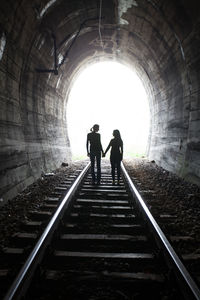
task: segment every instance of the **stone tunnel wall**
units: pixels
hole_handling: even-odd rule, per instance
[[[156,79],[154,71],[152,75],[152,80],[154,88],[154,100],[152,112],[151,144],[149,146],[149,158],[154,160],[161,166],[166,169],[171,171],[192,182],[200,185],[200,141],[199,137],[200,123],[199,75],[199,70],[200,56],[197,50],[200,46],[199,33],[199,26],[200,22],[199,17],[200,7],[195,2],[179,1],[177,8],[175,2],[168,3],[168,11],[165,12],[165,20],[170,31],[166,35],[168,39],[166,46],[159,55],[159,49],[156,51],[159,58],[161,57],[158,62],[160,70]],[[170,6],[173,7],[170,11]]]
[[[67,129],[66,111],[64,108],[64,99],[59,87],[62,89],[62,85],[58,86],[58,77],[50,73],[42,74],[37,73],[35,69],[38,65],[38,56],[34,55],[33,49],[36,43],[36,38],[33,17],[35,20],[31,7],[26,7],[23,3],[19,4],[18,1],[12,3],[8,1],[3,10],[0,10],[0,20],[4,21],[1,25],[1,30],[0,39],[5,32],[6,40],[6,44],[5,49],[1,49],[0,72],[0,117],[1,121],[0,130],[0,199],[6,200],[13,197],[19,192],[32,183],[44,172],[49,172],[59,167],[62,162],[71,162],[71,157]],[[29,14],[29,18],[25,17]]]
[[[104,2],[102,14],[104,24],[101,29],[104,47],[103,51],[100,43],[98,23],[99,9],[99,1],[91,0],[61,1],[35,0],[34,4],[26,0],[8,0],[0,2],[0,133],[1,137],[0,160],[0,198],[7,199],[11,198],[28,185],[36,180],[42,173],[59,167],[63,161],[70,162],[71,156],[67,130],[66,109],[66,95],[69,91],[70,83],[77,70],[81,69],[85,61],[91,62],[99,59],[108,58],[127,63],[137,70],[147,89],[149,95],[151,116],[151,126],[149,138],[148,153],[149,158],[155,160],[157,164],[193,182],[200,184],[200,105],[199,94],[200,44],[199,33],[200,15],[199,4],[193,0],[162,1],[158,0],[143,0],[137,1],[112,0]],[[56,33],[59,51],[58,58],[62,58],[80,26],[85,20],[89,21],[74,44],[72,50],[67,55],[67,60],[60,70],[58,76],[51,73],[37,73],[36,68],[53,69],[54,65],[52,32]]]

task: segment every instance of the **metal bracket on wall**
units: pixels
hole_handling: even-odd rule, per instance
[[[69,37],[70,36],[66,36],[63,40],[58,48],[57,47],[56,38],[55,34],[51,33],[51,37],[53,38],[54,46],[54,69],[42,69],[36,68],[36,71],[42,73],[54,73],[54,75],[58,75],[58,71],[59,69],[64,63],[67,58],[68,55],[73,45],[78,37],[80,33],[82,28],[85,26],[86,22],[91,21],[98,20],[98,18],[91,18],[86,20],[80,25],[80,26],[77,32],[69,46],[65,52],[65,53],[63,56],[63,57],[62,61],[58,64],[57,51],[60,47]],[[104,18],[105,17],[101,18],[104,19]]]
[[[52,32],[51,37],[53,38],[54,48],[53,47],[54,51],[54,69],[40,69],[36,68],[37,73],[38,72],[45,73],[47,72],[48,73],[54,73],[54,75],[58,75],[58,70],[57,55],[57,48],[56,41],[56,37]]]

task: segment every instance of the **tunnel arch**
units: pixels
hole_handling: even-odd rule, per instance
[[[193,0],[164,1],[154,0],[127,1],[121,0],[102,1],[101,19],[100,18],[100,0],[69,1],[59,0],[55,1],[37,0],[32,4],[26,0],[17,1],[11,0],[6,3],[0,3],[0,30],[1,50],[0,71],[1,105],[2,111],[0,119],[1,125],[1,193],[0,197],[7,199],[14,196],[28,185],[40,177],[42,172],[57,168],[64,161],[70,163],[71,154],[67,130],[67,121],[65,115],[67,96],[70,90],[71,84],[79,72],[86,64],[103,59],[115,60],[126,64],[135,69],[144,84],[149,97],[151,116],[151,127],[148,148],[148,157],[164,168],[175,173],[192,182],[200,184],[200,158],[199,123],[200,117],[199,84],[199,44],[200,4]],[[99,33],[100,29],[102,38],[103,50]],[[51,72],[42,72],[46,70],[51,70]]]
[[[116,61],[104,60],[85,65],[76,76],[71,88],[67,102],[67,111],[68,131],[74,160],[78,157],[87,157],[85,145],[86,136],[89,132],[92,125],[96,123],[100,124],[101,140],[104,149],[112,136],[112,132],[115,127],[120,130],[124,143],[124,158],[136,155],[145,155],[149,128],[149,106],[146,92],[142,83],[138,76],[132,69],[125,65]]]

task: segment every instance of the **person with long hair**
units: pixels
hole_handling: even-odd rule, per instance
[[[120,165],[123,158],[123,142],[121,138],[120,131],[116,129],[116,130],[113,131],[113,135],[115,137],[112,139],[111,140],[104,154],[104,157],[110,148],[111,148],[110,159],[111,164],[111,168],[112,180],[113,180],[112,184],[115,185],[115,170],[117,170],[117,183],[119,186],[120,182],[121,169]]]
[[[98,134],[99,129],[99,125],[97,124],[95,124],[90,130],[91,132],[87,134],[87,140],[86,144],[87,154],[90,158],[91,164],[91,168],[92,184],[96,184],[94,183],[100,184],[101,178],[101,153],[104,154],[103,149],[101,143],[101,137],[99,133]],[[95,173],[95,163],[96,161],[97,172],[97,176]]]

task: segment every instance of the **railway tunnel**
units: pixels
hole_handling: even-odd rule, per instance
[[[170,171],[193,183],[200,184],[200,141],[199,137],[200,125],[199,76],[200,55],[199,51],[200,45],[200,4],[195,0],[106,0],[37,0],[33,1],[21,0],[8,0],[0,2],[0,103],[1,144],[0,153],[1,161],[0,178],[1,200],[5,201],[13,197],[41,176],[41,173],[58,168],[62,162],[71,163],[71,153],[66,113],[69,94],[73,84],[77,77],[84,68],[94,63],[107,60],[119,62],[133,69],[142,81],[148,96],[151,118],[148,142],[147,157],[165,169]]]

